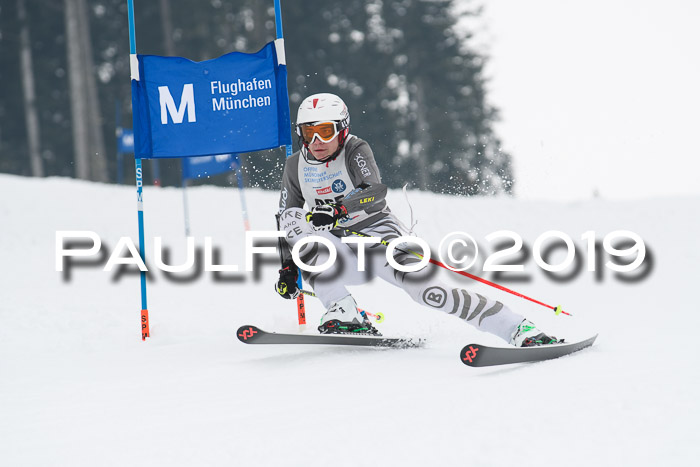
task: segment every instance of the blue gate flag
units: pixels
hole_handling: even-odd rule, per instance
[[[223,155],[210,156],[188,157],[182,159],[182,176],[183,180],[192,179],[196,179],[211,176],[232,170],[238,166],[238,154],[221,154]]]
[[[194,62],[185,58],[137,55],[138,73],[132,76],[132,99],[135,134],[135,154],[137,158],[154,158],[183,157],[248,152],[280,147],[291,143],[290,118],[287,84],[287,76],[283,41],[279,39],[269,43],[254,55],[235,52],[208,61]]]

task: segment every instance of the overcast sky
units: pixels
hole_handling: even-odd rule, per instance
[[[527,0],[489,0],[483,2],[487,28],[476,36],[485,46],[491,58],[487,68],[491,102],[501,109],[502,121],[496,126],[505,149],[513,154],[515,162],[516,195],[521,198],[588,199],[597,191],[602,198],[634,199],[683,194],[700,195],[700,3],[692,0]]]

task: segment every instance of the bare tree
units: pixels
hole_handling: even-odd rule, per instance
[[[163,32],[166,55],[171,56],[175,56],[175,49],[173,39],[173,31],[171,10],[169,0],[160,0],[161,20],[161,24]]]
[[[36,103],[35,84],[28,23],[24,0],[17,0],[17,5],[18,19],[20,26],[20,59],[25,115],[30,163],[32,176],[40,177],[44,176],[43,163],[40,152],[40,129]]]
[[[82,52],[82,66],[86,84],[88,129],[90,154],[90,170],[91,180],[103,182],[109,182],[107,162],[104,138],[102,131],[102,118],[97,90],[96,76],[92,53],[92,43],[90,33],[88,11],[86,0],[78,0],[78,23],[80,43]]]
[[[266,22],[269,21],[268,8],[269,6],[267,2],[254,1],[252,6],[254,10],[253,14],[255,25],[253,32],[255,43],[253,49],[258,50],[272,38],[268,36],[266,29]]]
[[[165,50],[167,56],[175,56],[175,48],[173,38],[173,27],[171,9],[169,0],[160,0],[161,21]],[[153,171],[153,182],[155,186],[161,186],[160,171],[160,167],[159,160],[155,158],[151,160],[151,164]]]
[[[86,77],[83,71],[82,60],[82,51],[80,41],[78,13],[78,0],[65,0],[65,23],[67,47],[67,54],[73,138],[74,148],[75,176],[80,179],[88,180],[90,176],[89,143],[89,137],[87,121],[87,100],[85,95]]]

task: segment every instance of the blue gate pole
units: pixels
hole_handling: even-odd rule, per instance
[[[138,218],[139,240],[139,252],[144,265],[145,263],[143,204],[143,177],[142,162],[141,158],[137,156],[135,151],[136,184],[137,190],[137,202]],[[133,0],[127,0],[128,6],[128,19],[129,33],[130,55],[131,79],[139,79],[138,63],[136,52]],[[149,319],[148,314],[146,284],[146,271],[140,271],[141,295],[141,324],[142,340],[146,340],[150,335]],[[134,125],[134,136],[138,130],[137,125]]]
[[[284,47],[283,38],[283,30],[281,12],[281,7],[280,0],[274,0],[275,8],[276,38],[282,41],[282,47]],[[292,146],[290,143],[289,145],[285,145],[287,158],[292,155]],[[291,128],[288,129],[290,136],[291,141]]]
[[[284,49],[282,20],[280,0],[274,0],[276,35],[277,42],[281,42],[282,51]],[[299,325],[302,326],[306,325],[305,312],[304,295],[300,293],[297,298],[298,320]],[[303,289],[301,270],[297,267],[297,272],[298,278],[297,283],[299,290]],[[287,159],[292,155],[292,146],[291,144],[285,146]],[[290,139],[291,141],[291,128],[288,128]]]

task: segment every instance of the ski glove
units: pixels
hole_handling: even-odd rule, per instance
[[[287,262],[283,264],[283,268],[279,270],[279,278],[275,286],[276,292],[282,297],[286,299],[294,299],[299,295],[300,291],[297,285],[298,271],[296,265],[292,262]]]
[[[329,231],[338,226],[338,221],[348,216],[347,208],[339,203],[333,204],[326,204],[313,207],[310,212],[306,214],[306,220],[312,224],[313,231]]]

